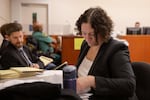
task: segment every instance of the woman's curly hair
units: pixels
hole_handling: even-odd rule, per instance
[[[80,33],[81,33],[81,26],[83,23],[87,23],[91,24],[91,26],[94,30],[94,34],[97,42],[97,35],[100,34],[100,36],[105,40],[103,41],[107,41],[109,39],[111,31],[113,30],[113,23],[111,19],[103,9],[99,7],[95,7],[97,8],[90,8],[85,11],[79,18],[76,23],[77,28]]]

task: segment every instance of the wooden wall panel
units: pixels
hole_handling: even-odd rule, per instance
[[[132,63],[134,61],[141,61],[150,63],[150,35],[128,35],[124,36],[119,36],[118,38],[127,40],[129,43],[129,50]],[[78,50],[74,50],[74,38],[76,37],[72,36],[63,36],[62,39],[62,62],[67,61],[68,61],[69,64],[75,64],[80,51]]]
[[[82,37],[72,36],[62,36],[62,62],[67,61],[69,65],[70,64],[71,64],[75,65],[77,61],[77,60],[80,50],[74,50],[74,38],[80,38]]]
[[[150,63],[150,35],[129,35],[125,36],[119,36],[120,39],[124,39],[128,41],[129,43],[129,49],[130,53],[131,61],[142,61]]]

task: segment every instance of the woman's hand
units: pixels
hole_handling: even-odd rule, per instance
[[[83,77],[81,77],[77,78],[77,93],[88,92],[86,91],[90,90],[91,86],[93,88],[95,88],[95,77],[90,75],[89,76]]]

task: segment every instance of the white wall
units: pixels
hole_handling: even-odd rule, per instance
[[[50,6],[50,16],[51,24],[63,24],[68,23],[71,25],[71,29],[73,32],[74,25],[77,19],[81,14],[85,10],[89,8],[90,7],[100,6],[107,11],[108,15],[113,19],[114,23],[114,30],[116,31],[120,31],[122,34],[125,33],[125,30],[127,26],[134,26],[135,21],[140,21],[142,26],[150,26],[150,14],[149,12],[150,8],[149,3],[150,5],[150,0],[49,0],[51,1]]]
[[[49,33],[52,34],[73,33],[75,27],[75,23],[78,18],[81,14],[84,11],[90,7],[100,6],[107,11],[108,15],[113,19],[114,23],[114,31],[118,31],[124,34],[127,26],[134,26],[135,21],[139,21],[141,22],[141,26],[150,26],[150,14],[149,12],[150,8],[149,3],[150,5],[150,0],[31,0],[12,0],[13,4],[15,3],[15,6],[12,7],[12,20],[17,19],[21,20],[20,15],[21,15],[20,8],[21,10],[20,6],[22,2],[29,2],[36,3],[34,2],[41,3],[47,3],[49,7],[48,11],[49,13],[49,17],[48,21],[49,25]]]
[[[10,21],[10,0],[0,0],[0,26]],[[0,36],[0,45],[3,39],[1,35]]]
[[[21,16],[23,15],[22,12],[23,14],[22,9],[23,9],[22,4],[41,4],[48,5],[48,16],[51,16],[49,15],[50,13],[49,6],[50,0],[11,0],[11,14],[12,12],[11,17],[11,21],[15,21],[16,19],[19,23],[23,24],[27,24],[26,23],[22,23],[23,21],[22,22],[22,17]],[[48,25],[50,24],[49,19],[46,19],[48,22],[47,21]],[[28,21],[26,22],[30,22],[32,21]],[[46,23],[41,23],[44,24]],[[49,34],[49,29],[48,32]]]
[[[47,21],[48,17],[48,5],[34,4],[23,4],[22,7],[22,11],[21,9],[22,15],[21,14],[22,21],[21,21],[23,24],[22,23],[23,27],[23,31],[27,34],[31,35],[33,31],[31,29],[31,25],[33,24],[33,20],[32,16],[33,18],[33,13],[36,13],[37,15],[37,16],[36,20],[41,23],[42,23],[43,27],[43,31],[46,35],[48,32],[48,19]]]

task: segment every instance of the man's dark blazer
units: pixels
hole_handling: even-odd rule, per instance
[[[3,39],[3,41],[0,48],[0,55],[2,55],[2,54],[7,46],[8,46],[9,42],[8,40]]]
[[[19,52],[17,48],[16,48],[10,43],[9,43],[2,55],[1,58],[1,62],[0,60],[3,69],[7,69],[11,67],[13,67],[16,66],[14,67],[28,66],[28,65],[24,59],[22,57]],[[39,64],[40,68],[43,68],[44,66],[44,64],[38,59],[39,58],[33,55],[32,54],[29,49],[25,46],[23,46],[23,49],[32,63],[36,63]]]
[[[135,84],[136,86],[135,79],[134,72],[133,72],[130,61],[128,47],[122,42],[117,41],[112,38],[111,37],[107,43],[103,43],[99,50],[97,55],[94,61],[88,74],[91,75],[95,76],[95,78],[96,88],[91,91],[94,95],[93,97],[98,97],[99,99],[97,100],[129,100],[129,98],[133,96],[135,89]],[[86,55],[90,47],[88,45],[86,41],[83,41],[77,64],[77,69]]]

